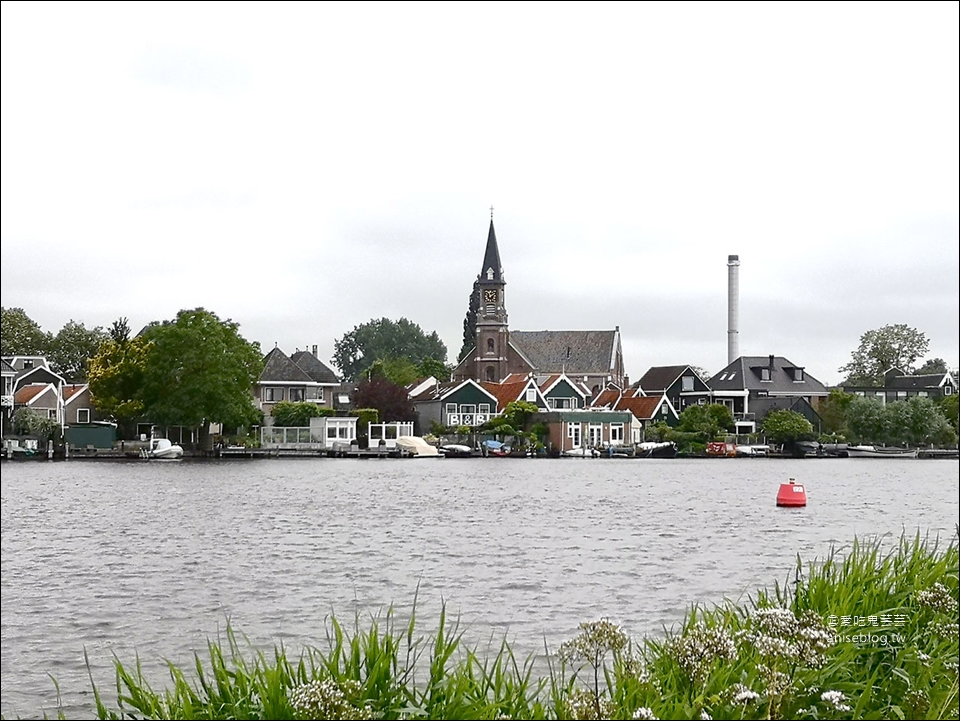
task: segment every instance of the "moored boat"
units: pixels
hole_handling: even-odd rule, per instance
[[[878,447],[871,445],[860,445],[856,446],[848,446],[846,450],[849,458],[916,458],[918,454],[917,449],[906,449],[894,447]]]
[[[173,444],[169,439],[163,438],[151,438],[149,447],[141,449],[141,457],[152,460],[175,460],[183,457],[183,450],[181,446],[177,444]]]
[[[436,447],[426,442],[422,437],[414,436],[401,436],[396,439],[396,446],[401,457],[418,458],[435,457],[439,457],[440,453]]]

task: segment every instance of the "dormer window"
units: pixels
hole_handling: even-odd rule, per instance
[[[793,368],[794,376],[794,382],[800,382],[804,381],[804,370],[801,368]]]
[[[494,280],[494,271],[492,268],[488,268],[486,272],[486,276],[487,280]]]
[[[769,367],[765,367],[760,369],[760,380],[762,381],[769,382],[771,379],[771,375]]]

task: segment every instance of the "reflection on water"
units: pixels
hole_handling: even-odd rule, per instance
[[[256,644],[323,645],[325,617],[365,618],[394,604],[399,619],[409,613],[415,593],[425,633],[433,630],[441,603],[460,615],[469,640],[482,643],[506,633],[519,654],[537,653],[575,635],[578,622],[609,616],[636,637],[674,624],[690,604],[741,598],[759,586],[792,578],[798,552],[808,561],[855,537],[922,532],[952,538],[958,519],[958,468],[954,461],[821,459],[813,460],[546,460],[502,459],[379,461],[312,459],[159,464],[74,461],[67,463],[4,463],[2,481],[2,713],[9,716],[55,713],[55,693],[48,672],[59,680],[67,713],[89,713],[92,702],[82,653],[88,652],[95,678],[112,704],[112,653],[127,662],[138,653],[154,686],[163,684],[162,658],[183,665],[230,621]],[[775,507],[778,484],[790,476],[806,484],[810,504],[802,510]]]

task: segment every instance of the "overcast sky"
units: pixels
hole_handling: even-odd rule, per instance
[[[825,383],[835,383],[864,331],[902,322],[927,334],[931,356],[958,366],[959,287],[958,4],[344,4],[2,3],[2,306],[20,308],[54,334],[71,318],[92,328],[126,315],[134,329],[198,305],[239,323],[244,337],[289,353],[317,344],[321,359],[330,360],[335,340],[371,318],[409,319],[444,339],[451,362],[459,350],[468,297],[482,260],[492,204],[505,276],[510,327],[515,330],[621,329],[627,371],[634,380],[652,365],[693,364],[715,373],[727,363],[727,255],[740,255],[740,353],[785,356]]]

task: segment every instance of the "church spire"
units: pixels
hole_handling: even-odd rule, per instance
[[[488,282],[503,283],[503,274],[495,231],[493,221],[491,208],[491,217],[483,263],[479,279],[482,282]]]

